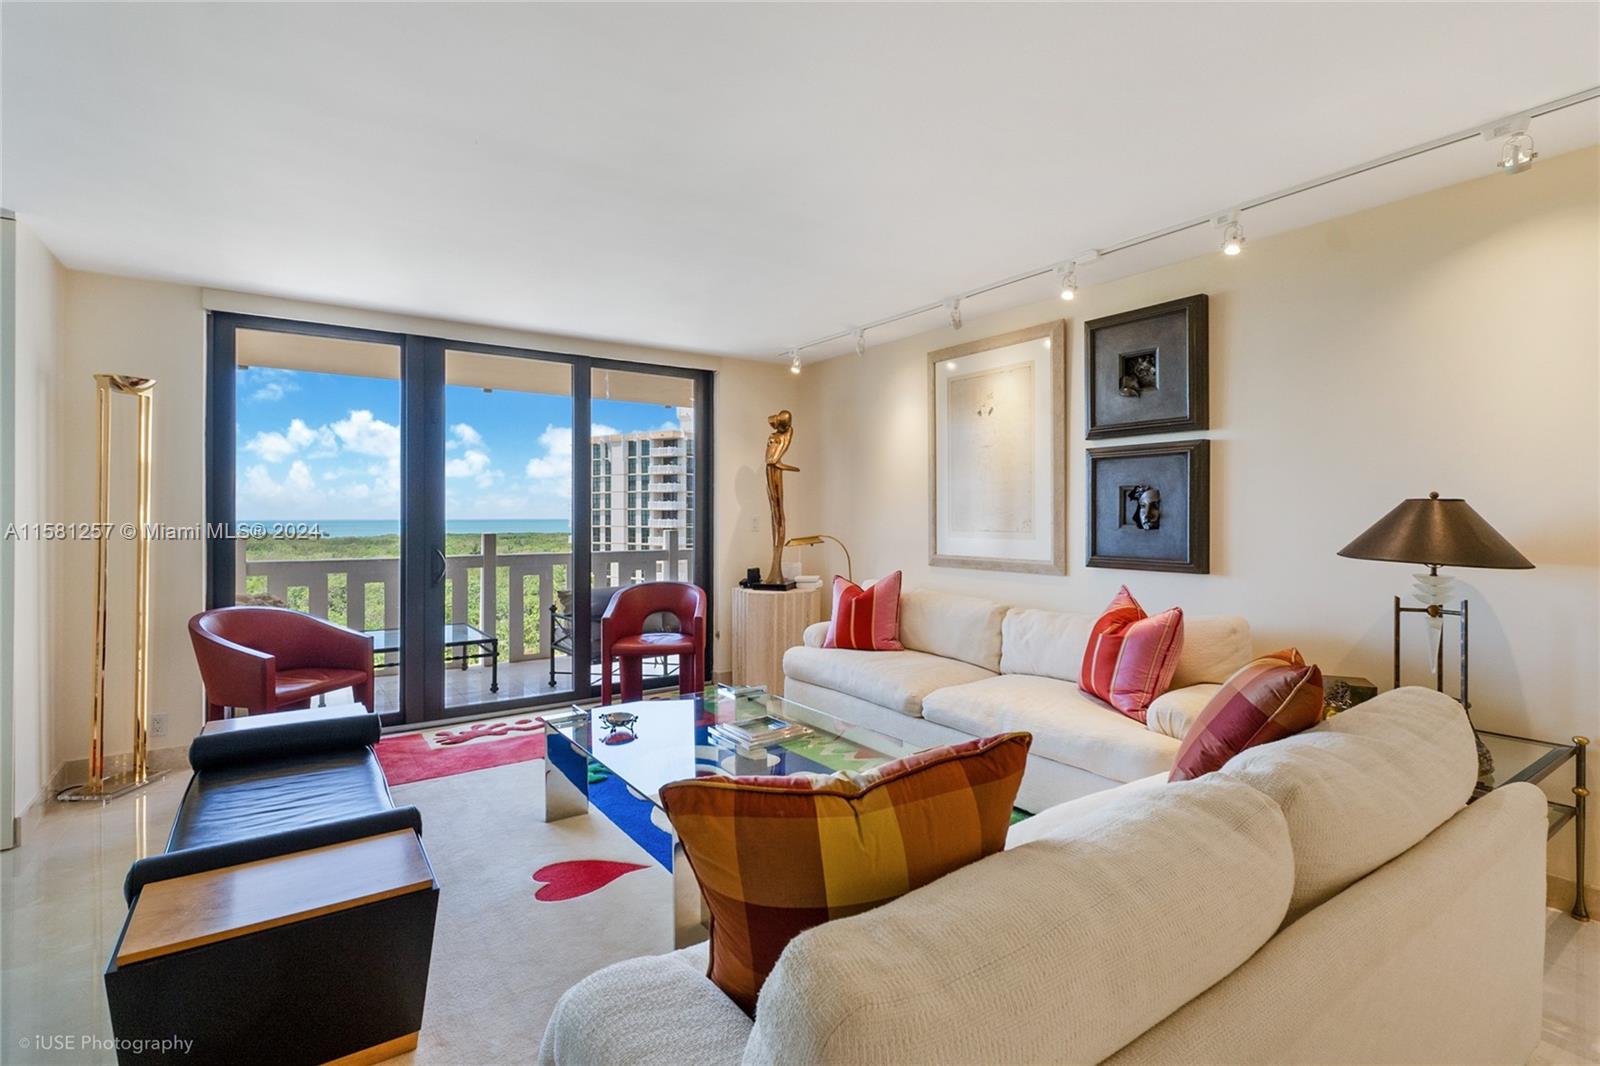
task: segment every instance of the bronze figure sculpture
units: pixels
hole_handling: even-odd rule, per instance
[[[792,414],[787,410],[781,410],[767,420],[773,431],[767,438],[765,464],[767,492],[770,511],[773,545],[771,562],[763,583],[778,588],[792,587],[785,581],[782,571],[783,554],[787,538],[783,494],[783,472],[799,472],[798,468],[783,462],[783,458],[790,446],[793,437]]]

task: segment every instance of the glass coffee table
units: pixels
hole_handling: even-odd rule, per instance
[[[569,711],[541,716],[547,740],[545,768],[545,822],[587,814],[589,807],[589,766],[592,759],[660,809],[659,791],[664,784],[694,777],[764,775],[868,770],[923,749],[756,688],[712,687],[694,697],[647,700],[601,707],[574,707]],[[699,887],[673,833],[674,930],[676,946],[683,947],[706,938]],[[738,747],[711,728],[720,723],[745,722],[769,717],[804,728],[804,734],[759,747]]]

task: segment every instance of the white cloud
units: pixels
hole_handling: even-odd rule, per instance
[[[243,494],[253,502],[291,500],[302,504],[319,494],[315,480],[306,464],[300,460],[295,460],[290,466],[283,480],[277,482],[265,466],[258,464],[251,466],[246,472]]]
[[[347,418],[332,423],[331,430],[345,448],[358,454],[386,458],[398,458],[400,451],[400,432],[398,427],[374,417],[370,410],[351,410]]]
[[[292,420],[284,432],[270,431],[259,432],[245,445],[245,449],[256,454],[269,463],[278,463],[314,445],[324,450],[335,448],[334,434],[325,426],[313,429],[302,420],[297,418]]]
[[[247,373],[250,381],[261,382],[249,398],[253,402],[274,402],[280,400],[289,393],[299,391],[300,387],[295,379],[295,372],[271,367],[253,367]]]
[[[446,476],[455,478],[478,477],[489,470],[490,458],[486,452],[476,449],[468,449],[462,456],[447,460],[445,467]]]
[[[608,425],[595,423],[591,425],[591,437],[595,438],[620,434],[621,431]]]
[[[462,446],[482,448],[487,448],[480,433],[472,425],[465,423],[458,423],[451,427],[451,432],[454,439],[447,443],[447,448],[453,449]]]

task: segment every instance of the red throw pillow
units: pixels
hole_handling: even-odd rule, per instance
[[[1307,666],[1296,648],[1288,648],[1257,659],[1236,671],[1204,708],[1186,734],[1175,759],[1169,781],[1191,780],[1220,768],[1235,755],[1250,747],[1286,737],[1312,726],[1323,716],[1324,686],[1318,666]]]
[[[1169,688],[1182,648],[1183,636],[1182,609],[1175,607],[1149,618],[1124,585],[1093,627],[1086,648],[1079,679],[1079,689],[1103,700],[1122,713],[1143,723],[1149,705]]]
[[[902,573],[898,571],[864,589],[839,575],[834,578],[832,619],[822,647],[874,651],[900,651],[905,649],[898,638],[899,607]]]

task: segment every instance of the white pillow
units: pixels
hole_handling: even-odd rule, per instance
[[[1183,739],[1191,726],[1222,686],[1218,684],[1195,684],[1187,687],[1170,689],[1154,700],[1147,710],[1145,725],[1148,729],[1179,740]]]

